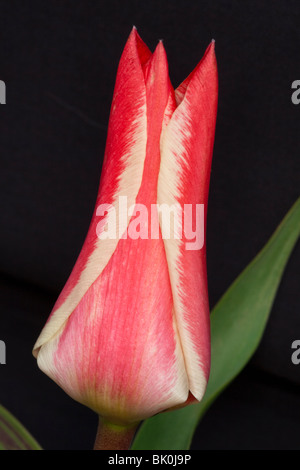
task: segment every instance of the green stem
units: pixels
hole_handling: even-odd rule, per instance
[[[127,450],[129,449],[137,427],[139,423],[136,423],[127,427],[113,424],[106,421],[99,417],[99,422],[94,446],[94,450]]]

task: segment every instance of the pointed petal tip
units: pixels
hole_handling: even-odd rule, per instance
[[[165,77],[165,80],[168,75],[168,64],[167,55],[162,41],[159,41],[156,47],[152,57],[152,62],[151,69],[156,72],[154,72],[156,76]]]
[[[202,60],[205,59],[206,56],[213,54],[215,54],[215,39],[212,39],[206,49],[202,58]]]
[[[138,42],[139,40],[142,41],[142,40],[139,34],[136,26],[134,24],[133,26],[128,39],[134,42]]]
[[[163,60],[161,61],[167,62],[167,58],[165,49],[163,44],[163,40],[159,40],[159,41],[153,54],[153,58],[154,57],[158,60]]]
[[[156,45],[156,50],[164,50],[163,40],[161,38],[158,42],[157,47]]]
[[[154,82],[162,84],[162,83],[166,84],[168,81],[168,64],[166,52],[164,48],[163,44],[160,40],[157,45],[148,64],[147,69],[145,76],[146,82],[149,86],[152,86]]]
[[[195,71],[200,71],[200,69],[204,66],[206,66],[203,64],[209,64],[209,67],[212,67],[215,71],[217,66],[216,61],[215,45],[215,41],[213,38],[207,47],[203,56],[196,68]]]
[[[131,55],[136,58],[137,55],[139,59],[142,66],[148,61],[151,56],[151,52],[138,33],[137,29],[135,25],[134,24],[127,40],[123,53]]]
[[[132,38],[136,38],[138,35],[137,29],[135,25],[133,25],[133,26],[130,33],[129,38],[129,39]]]
[[[210,43],[207,48],[206,52],[205,52],[204,56],[210,53],[214,55],[215,55],[215,43],[216,43],[215,39],[212,39]]]

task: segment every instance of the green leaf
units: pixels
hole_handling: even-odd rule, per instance
[[[36,441],[17,419],[9,412],[5,408],[0,405],[0,450],[43,450],[40,446]]]
[[[255,351],[262,337],[284,269],[291,253],[300,235],[300,199],[298,199],[281,223],[271,238],[265,246],[233,283],[214,308],[211,315],[212,359],[211,372],[206,393],[201,403],[185,407],[178,410],[159,414],[145,421],[137,434],[131,449],[173,450],[184,450],[189,449],[194,432],[200,420],[208,408],[229,383],[237,376],[247,363]]]

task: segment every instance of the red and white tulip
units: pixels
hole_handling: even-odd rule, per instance
[[[112,423],[128,424],[137,422],[164,410],[183,405],[202,398],[206,388],[210,366],[210,336],[205,243],[201,249],[186,249],[187,238],[185,234],[180,237],[163,238],[161,228],[157,237],[143,237],[130,237],[128,233],[130,222],[134,221],[140,205],[149,209],[158,203],[178,206],[202,204],[206,214],[217,105],[217,71],[213,41],[209,46],[202,60],[184,82],[174,92],[169,78],[167,58],[161,41],[152,55],[134,28],[130,35],[119,64],[109,123],[105,156],[97,201],[89,230],[84,245],[72,272],[54,307],[52,312],[34,347],[39,367],[72,397],[87,406]],[[116,237],[101,236],[113,216],[117,222]],[[123,213],[120,201],[126,196],[128,206],[136,207],[129,217]],[[125,221],[125,231],[119,230],[120,220]],[[104,215],[98,207],[108,207]]]

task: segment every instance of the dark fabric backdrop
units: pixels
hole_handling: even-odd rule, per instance
[[[37,368],[31,349],[78,255],[88,227],[97,192],[105,143],[108,119],[118,61],[133,24],[153,51],[158,39],[163,38],[169,61],[171,80],[176,87],[196,65],[211,39],[215,38],[220,82],[218,115],[209,200],[207,241],[208,276],[211,308],[235,278],[264,244],[299,195],[300,163],[300,107],[291,103],[291,83],[300,78],[300,5],[298,1],[194,1],[190,0],[130,1],[34,1],[0,0],[0,79],[6,82],[8,103],[0,108],[1,162],[1,223],[0,268],[2,274],[0,336],[7,346],[7,364],[0,366],[0,402],[21,420],[46,449],[87,449],[92,447],[97,419],[91,411],[74,402]],[[199,427],[193,443],[193,449],[299,449],[300,399],[300,367],[291,363],[291,342],[300,337],[299,269],[300,252],[298,244],[287,267],[264,337],[256,354],[244,371],[216,402]]]

